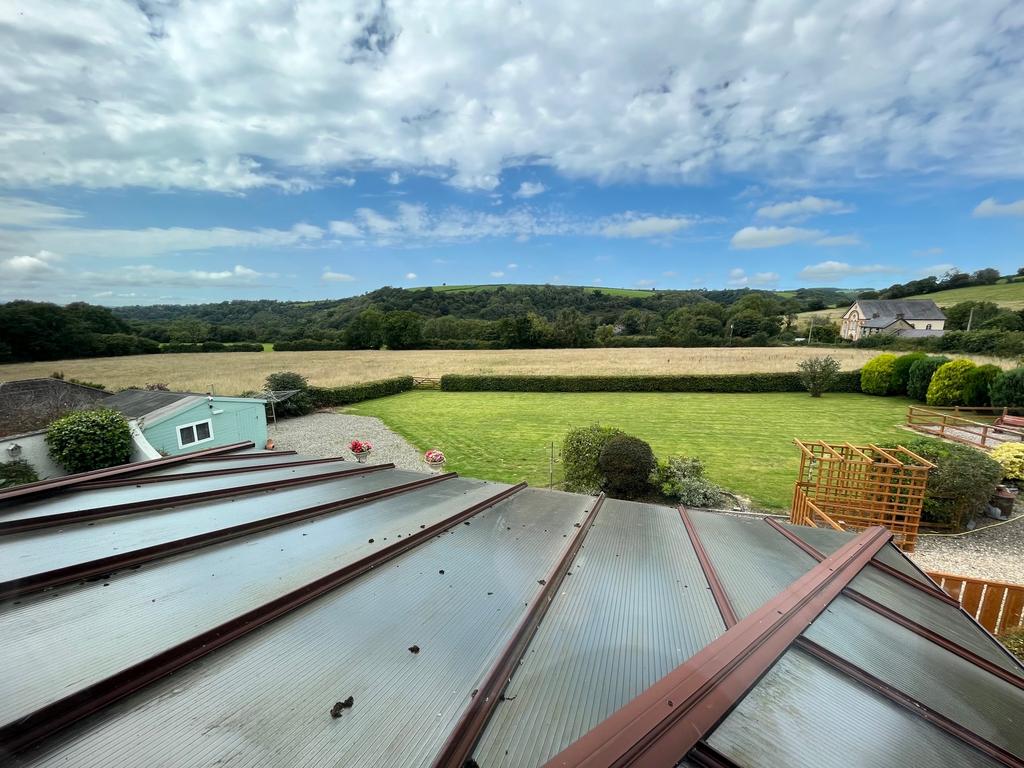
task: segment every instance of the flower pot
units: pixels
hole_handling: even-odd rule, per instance
[[[440,462],[427,462],[428,466],[433,470],[440,471],[443,467],[446,462],[442,461]]]
[[[353,453],[358,463],[365,463],[371,451],[363,451],[361,452],[355,452]]]

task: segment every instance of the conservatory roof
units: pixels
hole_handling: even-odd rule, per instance
[[[19,765],[463,766],[604,765],[1023,765],[1024,678],[1017,662],[892,545],[882,528],[852,534],[783,525],[773,521],[592,497],[287,453],[254,451],[248,443],[33,484],[0,495],[0,636],[0,751]]]

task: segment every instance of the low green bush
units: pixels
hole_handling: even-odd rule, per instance
[[[441,388],[446,391],[563,392],[720,392],[727,393],[802,392],[806,389],[799,372],[772,373],[700,375],[574,376],[472,375],[450,374],[441,377]],[[860,370],[838,373],[831,388],[835,392],[860,392]]]
[[[676,456],[669,458],[667,462],[659,462],[651,477],[652,484],[656,486],[664,496],[671,500],[687,506],[710,508],[720,507],[723,501],[722,489],[706,478],[703,464],[699,458]]]
[[[606,443],[612,438],[624,434],[620,429],[596,425],[572,428],[568,431],[563,441],[561,452],[561,460],[564,472],[564,490],[577,493],[594,494],[599,492],[603,483],[603,477],[598,466],[598,459]]]
[[[52,422],[47,429],[45,439],[51,458],[70,473],[84,472],[124,464],[130,460],[132,440],[130,424],[123,415],[112,409],[100,409],[72,412]]]
[[[931,438],[918,438],[905,443],[905,447],[936,464],[936,468],[929,471],[926,494],[922,515],[922,521],[961,530],[972,517],[985,510],[1003,476],[1003,469],[999,463],[988,455],[969,446],[942,442]]]
[[[923,352],[913,352],[898,356],[893,367],[891,382],[891,393],[895,395],[906,395],[909,381],[910,370],[914,363],[928,356]]]
[[[112,356],[122,356],[144,354],[155,354],[161,351],[158,343],[150,339],[129,334],[113,333],[111,334],[93,334],[89,336],[90,355],[103,357]]]
[[[29,462],[23,459],[17,459],[0,464],[0,489],[6,489],[15,486],[38,481],[39,477],[35,470]]]
[[[963,401],[965,405],[983,407],[991,405],[990,391],[993,381],[1002,373],[1002,369],[995,365],[988,364],[975,367],[969,374],[963,389]]]
[[[308,388],[309,395],[315,407],[336,407],[397,394],[411,390],[413,386],[413,377],[395,377],[390,379],[377,380],[355,385],[329,388],[312,386]]]
[[[937,368],[931,379],[926,394],[926,404],[934,406],[953,406],[966,404],[965,395],[965,390],[972,373],[977,366],[973,361],[961,359],[950,361]]]
[[[943,356],[928,356],[913,363],[910,369],[907,391],[908,396],[921,402],[925,402],[929,385],[936,370],[950,360]]]
[[[866,363],[861,370],[861,391],[866,394],[882,396],[894,394],[896,390],[894,375],[897,356],[893,354],[887,353],[876,356]]]
[[[286,399],[274,404],[272,409],[276,416],[285,418],[301,416],[312,412],[315,407],[306,378],[295,372],[284,371],[271,374],[266,378],[265,389],[269,391],[299,390]],[[271,410],[271,405],[267,403],[268,414]]]
[[[329,351],[344,350],[348,348],[343,342],[337,341],[306,339],[298,339],[300,340],[274,342],[273,347],[274,351]]]
[[[831,356],[827,355],[809,358],[799,363],[800,375],[803,384],[812,397],[819,397],[825,392],[830,390],[840,370],[840,363]]]
[[[598,457],[598,467],[604,480],[603,487],[610,495],[620,498],[637,498],[649,491],[649,478],[656,466],[656,459],[649,444],[639,438],[627,435],[617,435],[610,438],[604,445]]]
[[[1017,368],[1012,370],[1001,372],[993,381],[990,388],[991,405],[999,407],[1019,407],[1024,406],[1024,368]]]
[[[226,345],[223,351],[228,352],[263,352],[264,350],[263,345],[258,343],[234,343]]]
[[[993,449],[989,455],[1001,465],[1004,478],[1014,480],[1024,480],[1024,443],[1005,443]]]

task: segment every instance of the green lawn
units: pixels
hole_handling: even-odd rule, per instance
[[[549,445],[553,440],[556,452],[568,427],[598,423],[615,426],[649,441],[660,459],[676,453],[702,457],[713,480],[767,508],[787,508],[799,461],[793,438],[893,445],[909,438],[907,432],[897,428],[903,421],[909,400],[852,394],[828,394],[819,400],[797,393],[747,394],[602,393],[456,393],[417,391],[347,407],[346,412],[379,417],[423,451],[437,446],[448,455],[448,468],[468,476],[507,482],[526,480],[532,485],[547,486]]]

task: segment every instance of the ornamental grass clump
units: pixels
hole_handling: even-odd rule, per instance
[[[131,428],[126,418],[116,410],[100,409],[72,412],[52,422],[47,429],[45,440],[52,459],[70,473],[84,472],[124,464],[130,460],[132,443]]]

